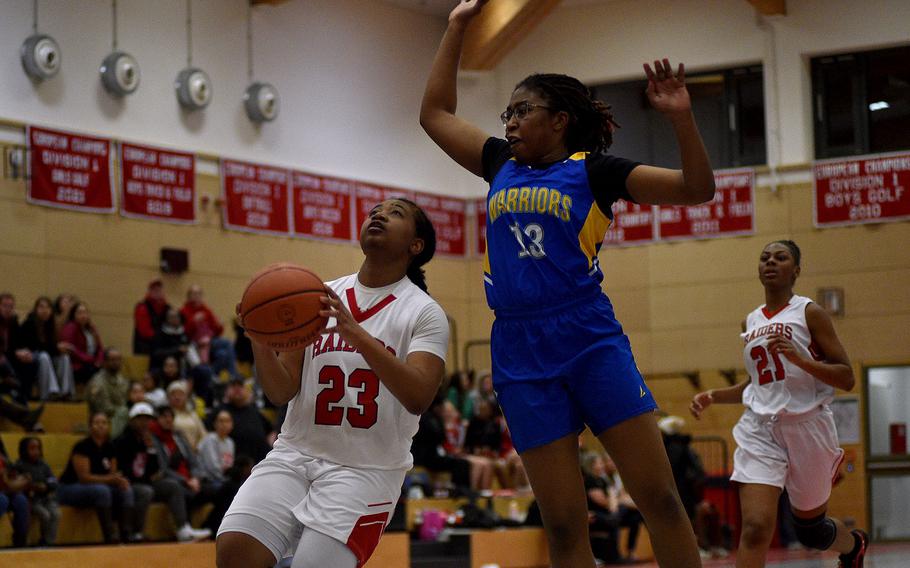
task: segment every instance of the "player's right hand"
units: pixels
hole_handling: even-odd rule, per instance
[[[452,11],[449,16],[449,22],[458,21],[467,22],[475,16],[480,13],[483,7],[490,0],[461,0],[457,6]]]
[[[711,391],[706,391],[696,394],[693,398],[689,408],[690,412],[696,419],[700,419],[702,412],[713,403],[713,395]]]

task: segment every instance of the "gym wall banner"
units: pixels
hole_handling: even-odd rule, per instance
[[[707,203],[690,206],[658,206],[658,232],[660,240],[676,240],[702,238],[710,238],[754,234],[754,201],[755,171],[750,168],[739,169],[719,170],[714,171],[716,190],[715,198]]]
[[[453,256],[465,256],[467,250],[466,237],[466,202],[462,199],[417,192],[415,201],[427,214],[435,228],[437,240],[437,253]]]
[[[486,197],[475,201],[475,210],[476,232],[477,237],[476,242],[476,253],[480,256],[484,256],[486,252],[486,237],[487,201]]]
[[[132,144],[123,142],[119,145],[120,167],[120,202],[122,216],[158,220],[177,223],[196,223],[195,192],[195,158],[193,154]]]
[[[355,182],[355,210],[356,214],[355,219],[355,229],[357,238],[359,239],[359,232],[362,225],[369,215],[369,212],[378,204],[384,200],[399,197],[403,197],[412,201],[416,202],[416,192],[402,189],[382,186],[360,182]]]
[[[292,171],[291,178],[292,183],[293,233],[296,236],[330,240],[354,241],[355,233],[351,223],[354,181],[321,176],[300,171]]]
[[[224,226],[229,229],[248,232],[268,234],[290,235],[289,209],[290,175],[287,169],[225,159],[221,161],[221,172]]]
[[[27,185],[27,201],[30,203],[87,212],[110,213],[114,212],[114,202],[111,163],[112,159],[111,140],[31,126],[26,129],[26,138],[29,151]]]
[[[612,207],[614,220],[604,237],[603,246],[625,246],[647,244],[654,243],[656,235],[655,226],[656,208],[650,205],[643,205],[622,200],[617,200]]]
[[[877,155],[817,161],[813,164],[814,186],[814,226],[821,227],[888,222],[910,218],[910,162],[910,153],[894,153]]]

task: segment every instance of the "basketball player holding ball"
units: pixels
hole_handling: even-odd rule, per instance
[[[830,316],[808,298],[794,294],[793,287],[800,273],[801,251],[792,240],[768,243],[760,255],[758,270],[765,294],[765,303],[747,316],[743,335],[745,364],[750,376],[747,380],[730,387],[697,393],[689,408],[696,418],[713,403],[744,404],[745,411],[733,431],[737,447],[734,456],[734,471],[731,479],[738,482],[742,515],[742,529],[736,564],[738,568],[763,567],[774,531],[780,493],[785,487],[789,495],[797,538],[805,546],[813,549],[838,551],[840,568],[862,568],[869,538],[862,530],[848,530],[842,522],[826,515],[832,484],[845,452],[839,447],[833,415],[829,407],[836,388],[850,391],[856,383],[848,357],[835,331]]]
[[[427,294],[422,267],[435,252],[435,231],[425,212],[407,199],[390,199],[375,206],[361,227],[360,242],[365,258],[358,272],[327,283],[320,315],[330,319],[328,327],[307,347],[277,354],[253,334],[256,371],[265,393],[277,406],[289,402],[287,417],[273,449],[241,487],[217,532],[217,565],[221,568],[273,567],[284,556],[293,555],[293,568],[355,568],[363,565],[370,557],[392,515],[407,470],[411,467],[410,443],[418,427],[419,415],[429,406],[443,378],[449,331],[447,319],[441,307]]]

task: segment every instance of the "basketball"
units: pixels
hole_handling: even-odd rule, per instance
[[[268,266],[253,276],[244,293],[239,308],[242,325],[250,338],[277,351],[292,351],[304,348],[316,338],[318,332],[327,324],[327,319],[318,315],[323,306],[319,299],[327,293],[321,278],[306,268],[288,263],[279,263]]]

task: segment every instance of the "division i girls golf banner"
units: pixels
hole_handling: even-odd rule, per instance
[[[29,126],[26,135],[29,152],[28,201],[32,203],[81,211],[110,213],[114,211],[113,186],[111,179],[111,141],[105,139]]]
[[[226,228],[241,231],[271,234],[289,235],[289,209],[290,175],[287,169],[230,160],[221,160],[221,173],[224,223]]]
[[[753,169],[731,169],[714,171],[716,191],[714,199],[707,203],[690,206],[660,206],[658,220],[660,240],[674,240],[698,238],[711,238],[754,233],[754,196],[755,174]]]
[[[816,227],[884,222],[910,218],[910,157],[910,152],[893,154],[820,161],[814,164],[814,222]]]
[[[121,211],[124,216],[153,219],[179,223],[194,223],[196,219],[195,202],[195,158],[193,154],[155,148],[125,143],[120,143]]]
[[[354,182],[342,179],[326,177],[299,171],[292,171],[293,203],[293,232],[295,236],[310,237],[324,239],[349,241],[354,240],[351,215]]]
[[[466,242],[466,202],[461,199],[424,193],[417,193],[415,203],[425,211],[432,222],[436,232],[437,242],[436,252],[443,254],[458,256],[465,256],[467,247]]]

